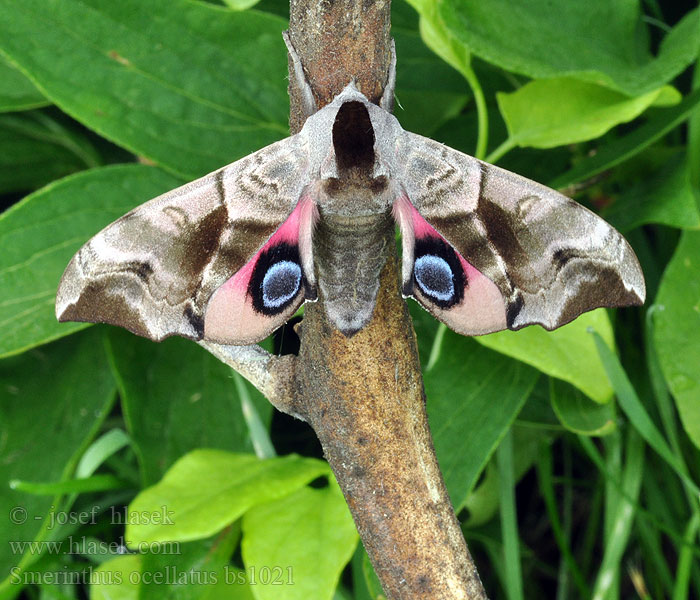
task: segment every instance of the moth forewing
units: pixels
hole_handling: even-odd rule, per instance
[[[454,150],[427,138],[406,132],[399,140],[399,152],[406,157],[400,175],[411,203],[432,228],[473,268],[493,282],[500,292],[506,311],[505,327],[516,329],[532,324],[538,324],[552,330],[570,321],[583,312],[602,306],[610,307],[642,304],[645,296],[644,280],[637,258],[629,245],[618,232],[598,216],[574,201],[542,185]],[[461,317],[457,326],[435,310],[437,304],[419,293],[416,298],[439,318],[458,331]],[[493,299],[485,294],[477,303],[490,319]],[[482,322],[475,333],[496,331]],[[467,275],[464,283],[468,287],[474,278]],[[453,273],[455,285],[463,273]]]
[[[205,323],[219,324],[219,317],[207,318],[208,305],[214,293],[232,279],[265,246],[293,213],[308,179],[309,161],[302,138],[292,136],[144,204],[105,228],[82,247],[66,268],[57,293],[56,312],[58,319],[110,323],[124,327],[137,334],[159,341],[172,334],[198,340],[205,338]],[[249,343],[264,338],[288,318],[287,312],[267,314],[253,310],[247,319],[226,315],[240,324],[234,337],[215,336],[216,341],[230,343]],[[249,307],[254,301],[246,288],[237,307]],[[295,232],[287,227],[285,241],[292,238],[298,243],[300,228]]]

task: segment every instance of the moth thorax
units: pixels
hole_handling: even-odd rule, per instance
[[[394,240],[394,223],[388,210],[378,214],[352,219],[337,215],[322,215],[314,234],[314,251],[320,295],[329,318],[341,332],[349,336],[355,333],[369,322],[373,312],[379,285],[379,278]]]

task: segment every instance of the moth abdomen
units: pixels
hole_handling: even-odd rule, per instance
[[[341,215],[323,214],[314,235],[314,255],[317,268],[319,289],[328,316],[335,327],[349,337],[367,324],[373,313],[379,286],[379,275],[386,262],[390,246],[393,242],[393,223],[388,211],[353,219]]]

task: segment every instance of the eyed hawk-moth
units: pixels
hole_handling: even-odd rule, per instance
[[[390,250],[385,233],[398,225],[402,240],[402,290],[457,333],[475,335],[538,324],[551,330],[594,308],[642,304],[646,288],[638,260],[626,240],[601,218],[574,201],[542,185],[405,130],[391,113],[394,77],[391,73],[380,105],[370,103],[352,82],[329,104],[309,116],[300,132],[266,147],[212,173],[143,204],[104,229],[84,245],[67,266],[56,296],[57,319],[112,323],[157,341],[172,335],[233,345],[256,343],[287,321],[304,301],[321,301],[334,326],[348,337],[364,327],[372,316],[382,268]]]

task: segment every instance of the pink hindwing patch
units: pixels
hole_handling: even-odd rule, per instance
[[[433,315],[458,333],[469,335],[478,335],[506,329],[506,312],[504,298],[496,285],[472,265],[441,235],[420,214],[404,194],[394,202],[393,213],[401,231],[402,243],[403,294],[414,298]]]
[[[314,225],[318,217],[316,206],[308,196],[302,196],[295,209],[259,251],[212,295],[205,312],[204,329],[205,339],[224,344],[247,344],[264,338],[292,316],[304,299],[316,300],[316,293],[311,243]]]

